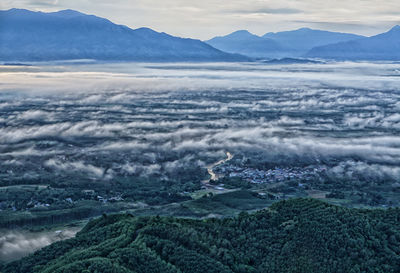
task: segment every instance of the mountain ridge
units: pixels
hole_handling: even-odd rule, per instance
[[[107,19],[70,10],[65,10],[49,13],[37,12],[21,9],[13,9],[5,11],[0,11],[0,20],[2,24],[0,31],[0,61],[41,61],[85,59],[120,61],[224,61],[249,61],[248,57],[235,54],[230,54],[214,48],[207,44],[195,39],[175,37],[171,35],[154,31],[149,28],[132,29],[126,26],[114,24]]]
[[[301,28],[296,30],[277,32],[270,32],[263,35],[262,37],[271,39],[285,45],[296,45],[295,50],[300,51],[306,52],[317,46],[331,44],[346,41],[354,40],[366,37],[349,33],[337,32],[322,30],[307,28]]]
[[[225,36],[218,36],[206,41],[205,42],[218,49],[229,52],[234,53],[247,55],[253,57],[269,58],[296,57],[300,57],[316,46],[324,45],[363,38],[364,36],[346,33],[335,32],[320,30],[316,30],[308,28],[301,28],[296,30],[279,32],[269,32],[260,37],[245,30],[241,30],[233,32]]]
[[[349,60],[396,61],[400,60],[400,26],[396,25],[390,30],[384,33],[369,37],[348,33],[336,32],[306,28],[300,28],[295,30],[278,32],[269,32],[261,36],[255,35],[246,30],[239,30],[224,36],[218,36],[204,42],[195,39],[175,37],[164,32],[160,32],[144,27],[132,29],[127,26],[116,24],[107,19],[93,15],[89,15],[70,9],[53,12],[32,11],[14,8],[9,10],[0,10],[0,62],[21,62],[87,59],[106,61],[184,62],[189,61],[212,62],[225,61],[229,62],[252,61],[256,59],[311,58],[338,60]]]
[[[400,60],[400,26],[396,25],[386,32],[377,35],[356,40],[312,48],[305,56],[308,57],[341,60],[351,60],[394,61]]]
[[[313,272],[324,273],[347,272],[351,273],[364,272],[397,272],[400,265],[400,258],[398,252],[400,248],[400,229],[398,223],[400,219],[400,210],[396,208],[381,210],[352,209],[336,206],[314,199],[292,199],[275,203],[267,209],[250,214],[244,212],[235,217],[218,219],[188,219],[168,217],[138,217],[131,214],[106,215],[91,221],[72,239],[55,243],[21,260],[5,265],[2,272],[18,273],[89,272],[139,273],[152,272],[188,272],[192,273],[213,272],[217,273],[272,272]]]
[[[225,36],[219,36],[206,41],[205,42],[210,45],[216,48],[226,52],[234,53],[239,54],[243,54],[252,57],[256,57],[275,56],[281,52],[285,50],[280,44],[272,40],[263,38],[251,33],[247,30],[239,30],[229,34]]]

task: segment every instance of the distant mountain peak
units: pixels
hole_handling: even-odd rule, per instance
[[[240,30],[236,31],[230,34],[252,34],[247,30]]]
[[[388,32],[396,31],[396,32],[400,31],[400,25],[396,25]]]
[[[255,41],[266,41],[263,38],[254,34],[253,34],[247,30],[239,30],[234,32],[233,32],[225,36],[218,36],[211,39],[207,42],[211,42],[215,41],[228,39],[232,41],[233,40],[244,40],[249,39]]]
[[[210,45],[220,50],[231,53],[247,55],[248,56],[257,58],[276,57],[276,52],[280,52],[283,50],[280,44],[272,40],[261,37],[257,35],[251,33],[247,30],[239,30],[224,36],[219,36],[205,42]]]
[[[146,27],[141,27],[136,29],[135,30],[135,31],[139,31],[145,33],[159,33],[154,30],[150,28]]]
[[[306,54],[307,57],[342,60],[371,60],[378,61],[376,60],[395,61],[400,60],[400,27],[398,24],[388,31],[377,35],[361,39],[318,47],[315,47]]]
[[[62,10],[55,12],[49,13],[51,14],[55,14],[65,16],[79,16],[86,15],[86,14],[70,9],[64,9],[66,10]]]
[[[8,10],[4,10],[7,12],[23,11],[25,11],[25,9],[24,9],[12,8]]]
[[[13,9],[5,10],[0,10],[0,12],[5,14],[9,16],[14,16],[15,20],[18,16],[20,20],[21,19],[33,19],[29,16],[51,16],[61,18],[66,18],[66,19],[70,18],[86,16],[90,16],[83,13],[70,9],[62,10],[54,12],[53,12],[31,11],[26,9],[12,8]]]
[[[273,33],[271,32],[266,34],[262,37],[274,40],[275,41],[288,48],[292,48],[292,51],[287,53],[286,57],[290,56],[295,57],[300,57],[304,54],[310,50],[315,47],[342,42],[345,42],[362,38],[364,37],[362,36],[346,33],[334,32],[315,29],[305,27],[290,31],[285,31]]]
[[[69,9],[64,9],[66,10],[61,10],[56,12],[56,13],[65,14],[82,14],[82,13],[75,10]]]
[[[240,30],[236,31],[226,36],[229,37],[234,37],[241,38],[254,37],[258,36],[249,32],[248,30]]]
[[[278,32],[269,32],[262,36],[268,38],[271,36],[279,35],[283,33],[295,33],[302,32],[315,31],[312,29],[307,27],[303,27],[303,28],[296,29],[294,30],[290,30]]]
[[[306,27],[302,27],[304,28],[300,28],[296,31],[312,31],[313,29]]]
[[[31,13],[31,11],[24,9],[14,8],[12,8],[8,10],[0,10],[0,12],[2,12],[8,14],[18,14],[16,13],[22,14]]]
[[[0,61],[41,61],[87,59],[115,61],[153,61],[157,62],[170,61],[246,61],[251,59],[237,54],[230,54],[214,48],[198,40],[178,38],[164,33],[160,33],[148,28],[140,28],[135,30],[125,26],[115,24],[108,20],[94,15],[89,15],[70,9],[53,12],[38,12],[21,9],[15,9],[7,11],[1,11],[0,46]]]

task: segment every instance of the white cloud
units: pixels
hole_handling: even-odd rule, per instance
[[[18,168],[16,162],[32,160],[25,167],[45,164],[51,171],[80,173],[95,178],[110,178],[120,170],[128,174],[146,175],[185,166],[188,161],[194,166],[202,166],[198,160],[218,159],[224,156],[223,151],[262,153],[266,161],[279,163],[296,162],[300,159],[311,162],[321,159],[342,159],[354,158],[376,164],[400,164],[400,140],[395,130],[400,128],[400,117],[397,112],[400,95],[398,89],[400,78],[388,76],[399,64],[333,63],[321,66],[311,65],[271,66],[258,64],[161,64],[149,68],[147,64],[114,64],[105,68],[101,65],[57,67],[58,73],[50,66],[32,68],[32,72],[11,72],[5,67],[0,67],[0,93],[2,114],[0,121],[7,125],[0,127],[0,155],[7,160],[7,168]],[[169,153],[180,157],[163,158]],[[62,159],[62,155],[72,155],[76,156]],[[200,156],[187,159],[188,154]],[[11,89],[14,97],[7,97]]]
[[[11,231],[0,233],[0,261],[10,261],[21,258],[37,250],[57,241],[67,239],[73,237],[78,231],[77,227],[74,229],[67,229],[58,231],[42,232],[38,233],[28,232]]]
[[[101,178],[104,174],[104,170],[101,168],[94,166],[90,164],[87,164],[81,161],[73,162],[63,162],[59,160],[55,159],[48,159],[44,164],[45,166],[53,168],[59,171],[68,172],[86,173],[96,178]]]

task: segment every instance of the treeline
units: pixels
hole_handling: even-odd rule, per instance
[[[66,223],[66,222],[80,220],[98,216],[105,212],[111,212],[115,213],[121,210],[121,208],[117,206],[90,206],[87,205],[79,207],[57,210],[46,211],[42,211],[34,214],[28,213],[23,213],[12,215],[5,213],[0,214],[0,228],[4,228],[9,229],[27,226],[29,227],[40,226],[47,226]]]
[[[129,214],[119,215],[105,215],[90,222],[75,238],[53,244],[24,259],[4,266],[3,272],[52,272],[96,272],[109,273],[135,272],[139,273],[158,272],[238,272],[242,273],[255,272],[304,272],[351,273],[372,272],[393,273],[400,272],[400,209],[374,210],[361,210],[338,207],[314,199],[294,199],[275,203],[268,209],[253,214],[241,213],[238,217],[232,218],[199,220],[164,217],[136,217]]]
[[[15,227],[49,225],[63,223],[87,218],[100,215],[104,212],[117,212],[122,210],[126,210],[129,205],[135,202],[143,202],[149,205],[163,205],[176,202],[181,202],[193,199],[187,194],[182,194],[185,192],[192,192],[201,188],[201,182],[194,179],[185,182],[178,180],[168,180],[166,181],[155,178],[142,178],[128,177],[126,178],[120,178],[108,183],[100,183],[96,181],[91,184],[83,184],[78,187],[73,184],[67,184],[60,188],[53,187],[48,185],[44,186],[38,185],[22,185],[5,188],[0,189],[0,228],[13,228]],[[95,189],[88,193],[87,189]],[[111,199],[117,197],[117,201]]]

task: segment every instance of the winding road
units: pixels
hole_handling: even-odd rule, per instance
[[[208,187],[212,186],[209,184],[211,180],[215,180],[214,181],[218,180],[219,177],[217,175],[213,170],[216,166],[223,164],[229,161],[233,158],[233,154],[232,154],[229,152],[226,153],[227,157],[228,158],[219,161],[208,166],[207,169],[208,173],[210,174],[210,178],[206,180],[203,181],[203,185],[207,187]]]

